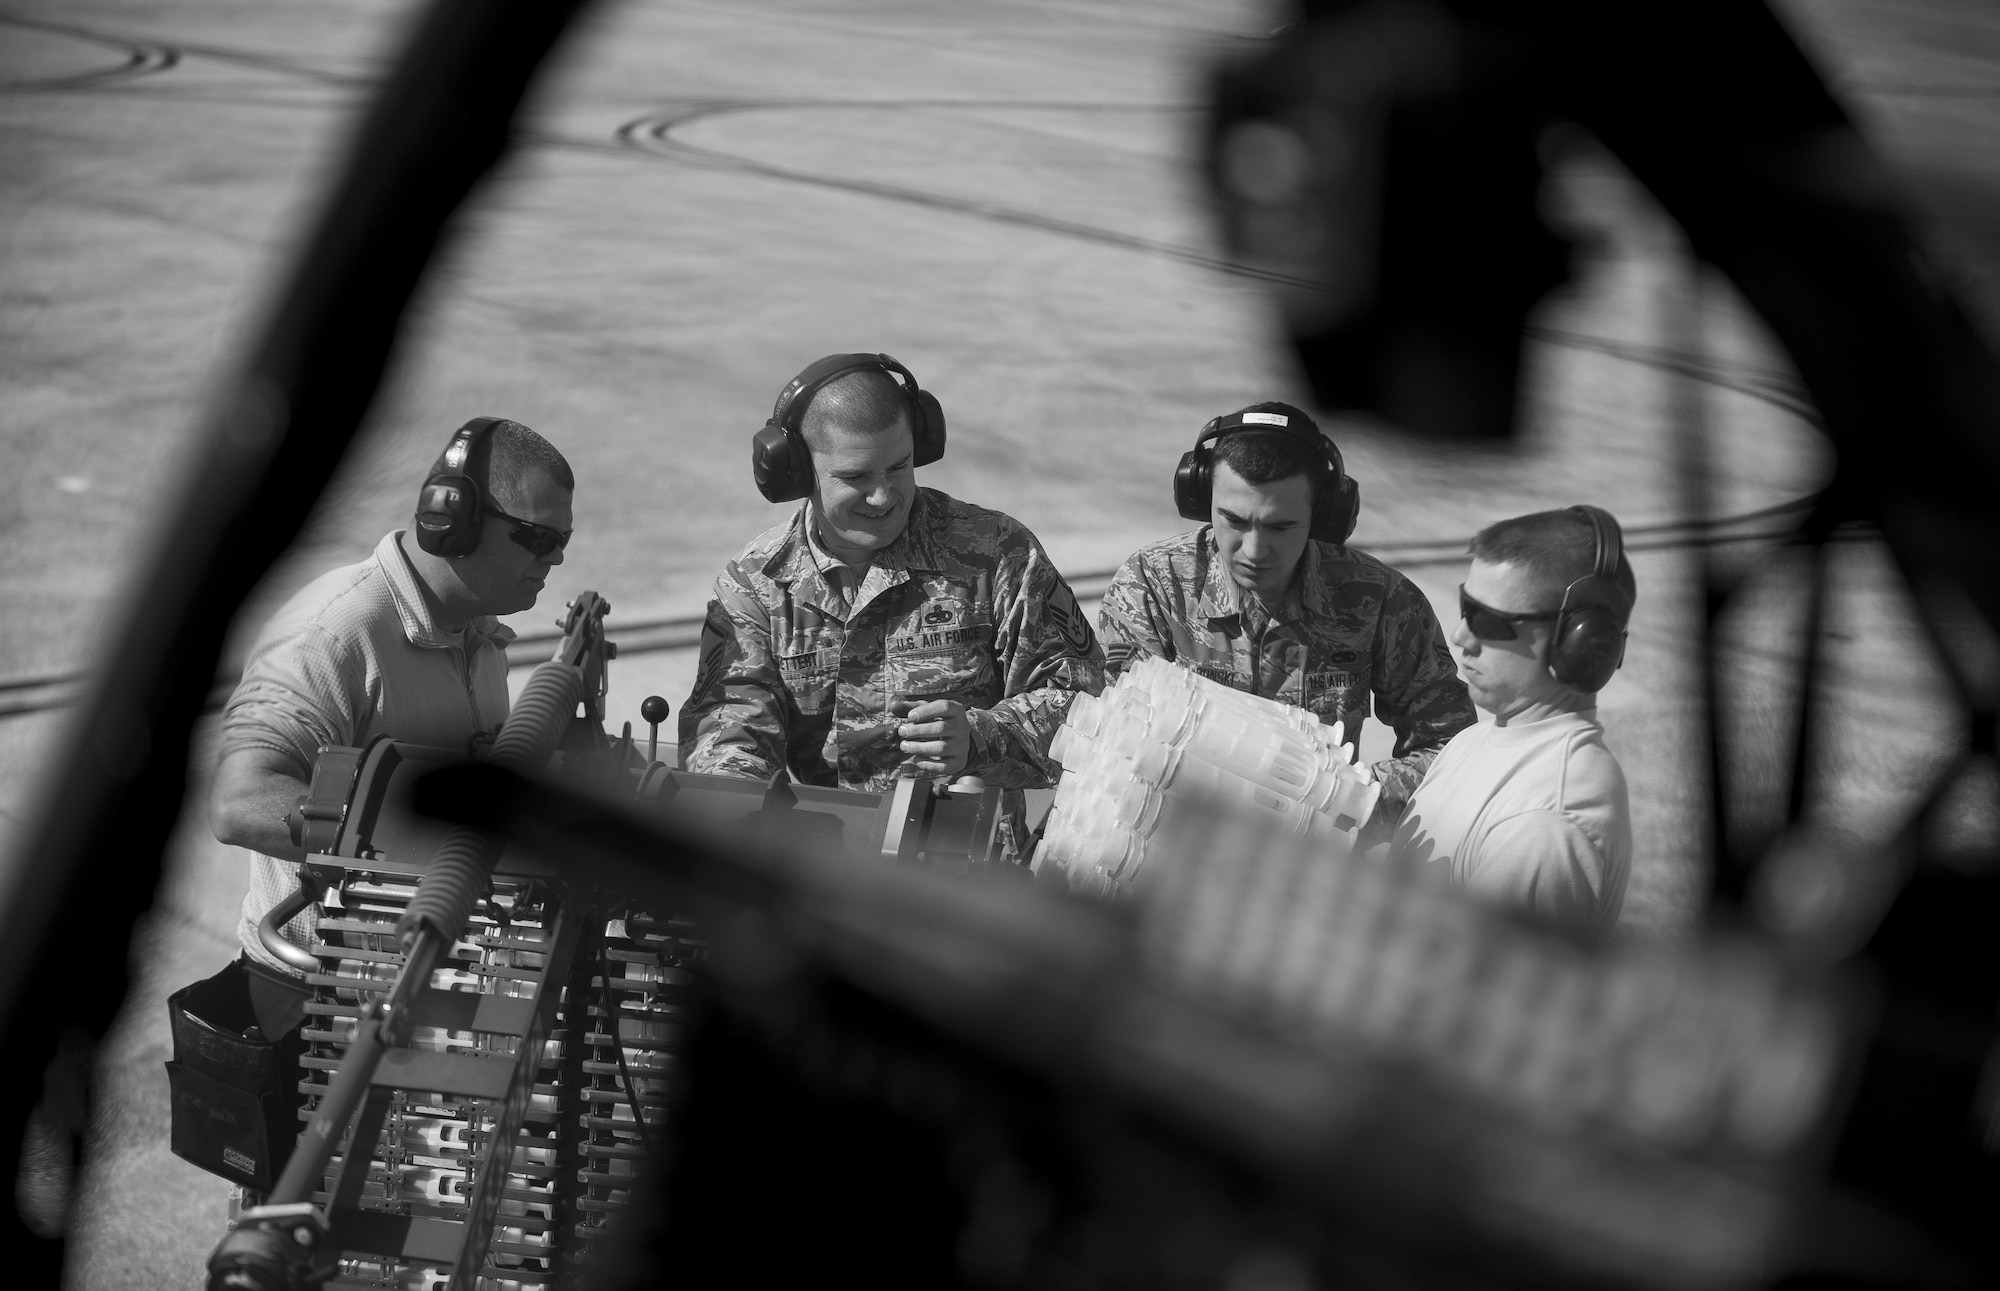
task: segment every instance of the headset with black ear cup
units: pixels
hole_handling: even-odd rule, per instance
[[[1314,430],[1291,426],[1283,414],[1245,411],[1212,418],[1198,435],[1195,447],[1183,454],[1174,475],[1174,498],[1180,517],[1206,523],[1212,519],[1214,452],[1213,441],[1239,433],[1272,433],[1286,435],[1323,453],[1328,473],[1317,490],[1310,535],[1315,540],[1344,545],[1355,527],[1359,513],[1359,487],[1345,470],[1342,456],[1331,438]]]
[[[1593,693],[1603,688],[1622,663],[1633,599],[1616,578],[1624,561],[1621,530],[1615,518],[1599,507],[1580,505],[1567,508],[1591,521],[1595,538],[1594,572],[1572,582],[1566,589],[1550,644],[1549,671],[1556,680],[1577,690]]]
[[[899,379],[912,412],[913,466],[925,466],[942,459],[946,438],[946,420],[938,399],[920,386],[909,369],[887,354],[852,353],[827,356],[808,366],[781,391],[769,419],[752,439],[752,470],[759,491],[769,502],[780,503],[802,499],[812,492],[814,476],[809,450],[799,424],[814,395],[823,387],[849,372],[876,369]]]
[[[491,431],[505,419],[488,416],[473,418],[455,431],[444,452],[444,467],[428,476],[421,489],[413,520],[418,544],[426,553],[455,558],[467,556],[477,548],[481,536],[484,501],[476,478]]]

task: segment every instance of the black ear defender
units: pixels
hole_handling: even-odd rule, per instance
[[[1633,597],[1617,579],[1625,563],[1620,526],[1608,512],[1593,506],[1581,505],[1568,508],[1591,522],[1595,537],[1594,572],[1572,582],[1566,590],[1550,644],[1549,671],[1556,680],[1581,692],[1594,693],[1604,687],[1622,663]]]
[[[1198,435],[1195,447],[1182,455],[1174,477],[1174,498],[1180,517],[1205,523],[1212,519],[1214,442],[1230,435],[1249,433],[1276,433],[1295,439],[1323,455],[1326,469],[1318,484],[1310,537],[1315,540],[1344,545],[1359,519],[1359,486],[1346,472],[1337,445],[1308,421],[1277,412],[1247,410],[1211,419]]]
[[[419,547],[427,553],[459,559],[472,553],[480,542],[484,502],[477,480],[492,429],[505,419],[493,417],[476,417],[455,431],[445,450],[442,467],[430,475],[423,484],[415,511],[415,529]]]
[[[887,354],[850,353],[826,356],[805,368],[780,393],[769,418],[752,440],[752,468],[758,489],[769,502],[780,503],[803,499],[811,493],[815,475],[800,423],[815,394],[830,382],[854,371],[878,370],[897,378],[910,405],[915,467],[927,466],[943,457],[947,426],[939,400],[919,386],[910,370]]]

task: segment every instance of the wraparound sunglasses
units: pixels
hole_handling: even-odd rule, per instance
[[[574,530],[558,530],[552,527],[524,520],[489,507],[483,511],[486,515],[509,522],[515,526],[507,535],[511,540],[538,558],[546,557],[549,553],[566,547]]]
[[[1473,635],[1479,639],[1498,641],[1516,639],[1518,635],[1513,625],[1523,622],[1558,619],[1561,610],[1538,612],[1512,613],[1498,610],[1488,606],[1469,596],[1461,583],[1458,590],[1462,618]]]

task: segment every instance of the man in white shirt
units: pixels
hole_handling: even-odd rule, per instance
[[[1456,734],[1430,766],[1394,836],[1391,855],[1463,889],[1572,926],[1608,931],[1618,920],[1629,875],[1632,844],[1626,781],[1597,721],[1595,696],[1621,662],[1636,585],[1615,519],[1596,507],[1579,506],[1500,521],[1473,538],[1468,578],[1460,587],[1461,617],[1451,634],[1471,698],[1486,719]]]

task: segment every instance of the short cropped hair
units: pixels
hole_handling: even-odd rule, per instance
[[[525,493],[527,481],[537,471],[545,472],[562,491],[573,493],[575,488],[573,471],[561,453],[545,438],[522,423],[501,419],[487,432],[481,450],[466,468],[485,497],[501,510],[518,510],[526,505]],[[442,452],[432,466],[432,474],[448,469]]]
[[[1307,477],[1316,500],[1329,475],[1325,454],[1286,433],[1247,431],[1236,431],[1214,442],[1214,461],[1229,466],[1245,483],[1264,484],[1302,474]],[[1317,438],[1321,432],[1312,418],[1301,410],[1283,402],[1265,401],[1243,408],[1236,414],[1262,412],[1287,416],[1289,428],[1305,430]]]
[[[815,392],[798,425],[809,446],[823,444],[829,426],[837,425],[846,430],[866,434],[877,434],[888,430],[911,411],[910,398],[896,379],[881,369],[866,368],[842,375]],[[915,424],[913,420],[909,423],[914,434]]]
[[[1576,580],[1596,572],[1596,531],[1588,517],[1571,510],[1551,510],[1503,520],[1481,530],[1471,541],[1469,549],[1472,558],[1494,564],[1520,565],[1528,569],[1541,585],[1549,603],[1528,608],[1537,612],[1559,608],[1565,589]],[[1614,581],[1626,595],[1628,603],[1636,598],[1636,581],[1629,561],[1622,554]]]

